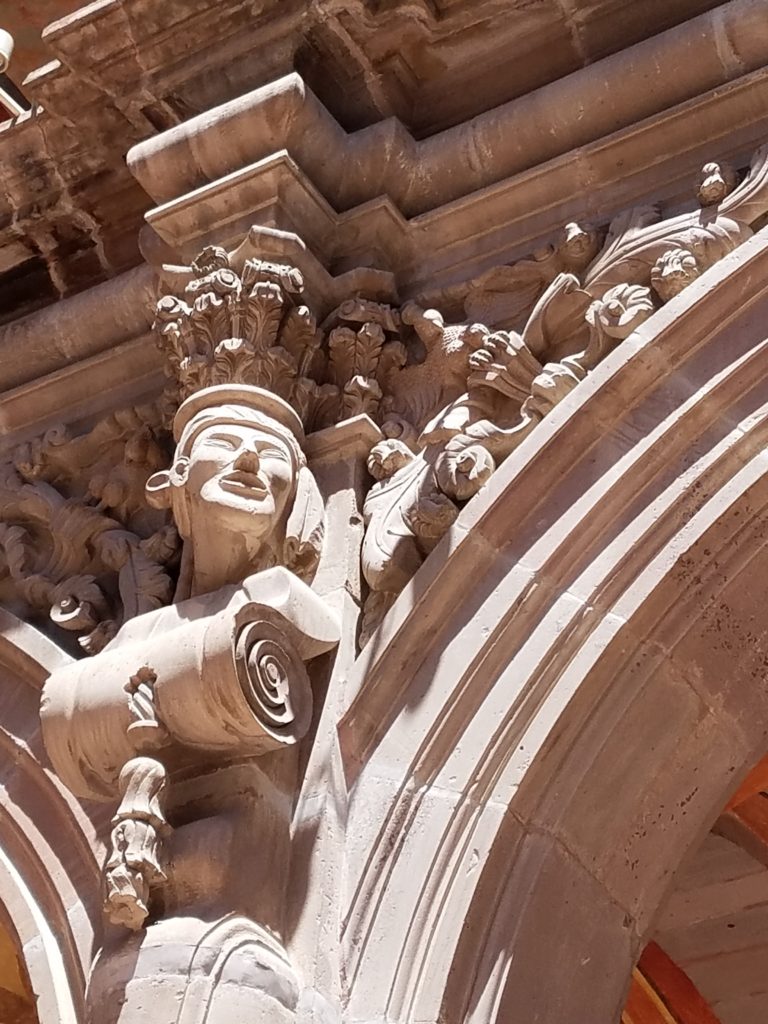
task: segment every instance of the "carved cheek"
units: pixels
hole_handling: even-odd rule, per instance
[[[204,485],[225,470],[231,460],[231,455],[223,450],[213,448],[209,449],[202,448],[199,452],[195,453],[191,462],[189,476],[189,486],[196,491],[200,491]]]
[[[263,466],[263,473],[267,480],[274,496],[276,506],[280,507],[287,500],[295,485],[295,475],[291,466],[281,460],[274,459]]]

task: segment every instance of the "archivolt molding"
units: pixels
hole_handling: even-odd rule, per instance
[[[465,392],[446,405],[433,404],[431,420],[421,426],[411,453],[402,441],[387,440],[373,448],[368,467],[377,480],[363,508],[368,527],[363,551],[363,571],[371,589],[361,641],[366,642],[399,591],[457,517],[460,506],[478,492],[497,467],[600,362],[657,310],[752,234],[751,226],[768,211],[768,155],[762,150],[756,154],[749,174],[741,184],[732,169],[712,162],[704,166],[697,188],[698,210],[663,220],[655,207],[634,208],[613,219],[606,234],[572,224],[566,228],[557,247],[485,277],[479,288],[491,286],[504,292],[506,316],[517,329],[492,331],[480,324],[464,328],[460,334]]]
[[[92,820],[48,769],[40,738],[38,704],[41,685],[50,672],[65,667],[71,660],[58,647],[28,624],[3,611],[0,615],[0,671],[2,675],[2,729],[0,735],[3,769],[2,784],[7,796],[0,821],[0,900],[18,935],[23,960],[36,998],[40,1024],[80,1024],[84,1019],[85,980],[90,966],[94,938],[99,925],[100,858],[103,850]]]
[[[509,1018],[612,1021],[622,1005],[624,981],[674,871],[767,743],[768,708],[762,682],[768,647],[760,617],[766,594],[768,355],[764,332],[768,237],[761,231],[631,335],[521,446],[461,515],[358,659],[351,685],[360,687],[339,729],[352,796],[349,829],[358,838],[350,862],[345,933],[350,1019],[451,1020]]]

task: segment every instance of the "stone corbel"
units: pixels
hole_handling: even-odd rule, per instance
[[[188,772],[220,762],[259,756],[297,743],[307,732],[312,717],[312,691],[305,663],[337,645],[339,637],[338,619],[309,587],[282,567],[252,575],[242,583],[147,614],[129,622],[99,655],[52,673],[44,688],[41,710],[43,736],[48,754],[60,778],[78,797],[101,800],[123,799],[113,820],[112,848],[106,866],[106,910],[109,917],[134,929],[143,925],[151,891],[164,877],[159,846],[168,829],[163,800],[166,783],[177,770]]]

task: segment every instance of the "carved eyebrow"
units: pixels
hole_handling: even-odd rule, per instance
[[[291,461],[288,453],[280,444],[276,439],[266,438],[255,442],[255,446],[258,451],[266,451],[277,456],[287,462]],[[228,433],[223,430],[217,430],[211,432],[203,439],[203,443],[211,442],[223,441],[233,446],[233,448],[240,447],[244,439],[238,435]]]
[[[235,445],[240,445],[241,439],[236,435],[227,433],[223,431],[216,431],[210,433],[202,439],[204,444],[207,441],[225,441],[228,443]]]
[[[256,446],[259,451],[268,451],[271,455],[273,453],[286,461],[290,461],[290,458],[286,450],[277,443],[266,440],[262,442],[258,442]]]

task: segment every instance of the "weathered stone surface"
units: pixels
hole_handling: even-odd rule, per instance
[[[766,0],[680,0],[631,6],[614,1],[228,0],[100,0],[51,24],[43,41],[54,60],[25,81],[36,111],[1,128],[0,275],[1,462],[0,568],[0,904],[41,1024],[230,1024],[241,1019],[310,1024],[614,1023],[641,981],[667,1000],[637,957],[653,937],[690,966],[700,955],[738,965],[692,973],[726,1024],[746,1024],[759,1010],[754,957],[741,955],[764,919],[746,903],[766,890],[762,867],[730,879],[723,852],[694,908],[684,874],[715,835],[768,865],[768,804],[751,770],[767,750],[766,475],[768,213]],[[6,986],[0,937],[0,991],[25,1001],[26,985]]]
[[[1,170],[8,223],[0,238],[9,297],[3,316],[11,317],[138,264],[136,233],[147,206],[146,197],[126,173],[122,158],[130,146],[295,69],[349,131],[394,116],[420,136],[527,95],[534,124],[541,108],[555,111],[574,93],[573,85],[556,85],[564,75],[712,7],[708,0],[686,0],[658,6],[640,24],[609,1],[564,14],[561,3],[506,5],[501,19],[495,3],[451,4],[439,12],[425,5],[396,4],[383,10],[357,0],[345,4],[265,3],[255,13],[241,0],[216,5],[173,4],[173,11],[160,17],[149,0],[112,0],[66,16],[45,30],[44,47],[56,59],[29,76],[24,91],[45,109],[5,127],[3,150],[10,164]],[[737,0],[732,14],[705,19],[698,30],[682,26],[669,54],[679,73],[665,77],[653,42],[636,68],[644,87],[632,91],[633,102],[647,105],[642,110],[618,109],[600,131],[586,126],[607,106],[600,82],[612,78],[610,66],[593,82],[599,93],[581,106],[590,117],[565,118],[561,129],[584,125],[594,139],[636,118],[664,108],[762,65],[759,37],[749,26],[760,10],[740,12]],[[516,132],[524,161],[517,170],[588,140],[549,135],[557,150],[540,153],[542,135],[525,140],[519,132],[528,119],[520,108]],[[496,145],[481,145],[482,163],[493,157]],[[537,88],[553,83],[550,98],[537,98]],[[726,37],[734,57],[727,62],[720,40]],[[648,74],[659,76],[656,90],[648,89]],[[698,46],[696,62],[684,56],[692,45]],[[682,66],[690,70],[691,80],[680,75]]]

